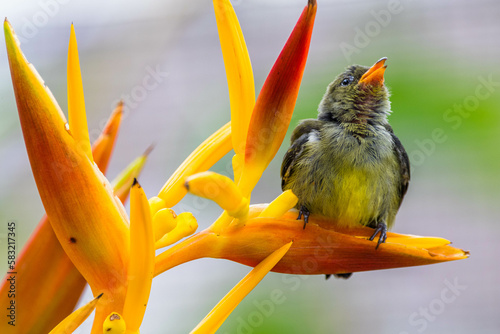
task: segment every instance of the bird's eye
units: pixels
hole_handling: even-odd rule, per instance
[[[351,83],[353,78],[351,76],[346,78],[345,78],[341,81],[340,85],[342,86],[346,86],[350,84]]]

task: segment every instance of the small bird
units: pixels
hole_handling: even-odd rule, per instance
[[[281,168],[282,190],[291,189],[298,198],[299,219],[304,218],[304,229],[310,214],[317,214],[332,218],[342,227],[367,226],[375,229],[370,241],[380,234],[376,248],[386,240],[387,227],[391,227],[408,187],[410,176],[410,166],[407,153],[388,122],[387,117],[391,112],[388,91],[384,83],[385,62],[388,58],[382,58],[370,68],[358,65],[351,65],[329,85],[319,105],[317,119],[307,119],[300,122],[293,132],[291,138],[291,145],[284,157]],[[351,274],[346,273],[338,276],[346,278]]]

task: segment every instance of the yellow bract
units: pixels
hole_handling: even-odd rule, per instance
[[[67,74],[68,109],[69,127],[78,148],[93,162],[93,159],[89,137],[86,115],[82,80],[76,38],[73,23],[71,29],[68,55]]]
[[[247,132],[252,112],[255,102],[255,94],[253,72],[245,41],[237,18],[233,8],[229,0],[214,0],[213,2],[221,46],[226,72],[229,92],[231,113],[231,130],[233,147],[236,155],[244,156]]]
[[[246,296],[283,257],[290,248],[293,242],[289,242],[278,249],[268,256],[246,275],[211,311],[198,325],[191,333],[214,333],[219,328],[229,315]]]
[[[190,212],[184,212],[176,216],[176,227],[166,234],[154,244],[156,249],[165,247],[170,245],[192,234],[197,230],[198,226],[197,222],[195,218]]]
[[[155,242],[159,240],[166,234],[172,231],[177,225],[177,216],[173,210],[168,208],[164,208],[157,211],[153,217],[153,225],[155,238]]]
[[[148,156],[152,148],[148,148],[142,155],[138,157],[133,161],[121,172],[112,180],[111,184],[117,197],[123,202],[128,195],[128,193],[132,185],[134,179],[138,177],[144,166],[146,162]]]
[[[150,211],[150,207],[146,196],[142,188],[136,180],[130,191],[130,233],[131,237],[130,248],[130,260],[128,270],[128,286],[125,300],[123,308],[123,315],[126,322],[128,330],[134,332],[138,331],[145,313],[149,297],[154,271],[154,260],[155,254],[153,230]]]
[[[53,329],[49,334],[70,334],[74,332],[77,328],[94,310],[99,300],[103,296],[101,294],[90,302],[80,308],[72,313],[68,316]]]
[[[20,49],[11,25],[6,20],[4,27],[9,61],[20,121],[30,162],[39,193],[53,229],[65,252],[88,283],[95,295],[105,292],[103,300],[97,307],[95,318],[100,327],[105,315],[114,309],[122,307],[126,289],[123,283],[126,279],[129,256],[129,235],[128,218],[121,203],[117,200],[110,185],[94,163],[82,150],[68,129],[66,120],[57,103],[32,65],[27,62]]]
[[[291,190],[287,190],[281,194],[274,200],[260,213],[259,217],[272,218],[278,218],[282,217],[285,213],[297,205],[298,199]]]
[[[248,213],[249,201],[242,196],[241,192],[232,180],[225,176],[212,172],[202,172],[188,177],[185,184],[190,193],[202,197],[212,200],[218,204],[222,208],[227,211],[230,216],[240,219],[244,219]]]

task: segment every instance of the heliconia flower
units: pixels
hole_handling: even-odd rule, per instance
[[[290,191],[286,191],[269,204],[250,205],[251,192],[279,148],[287,130],[295,104],[306,62],[316,11],[316,0],[309,1],[265,82],[256,102],[250,60],[237,18],[228,0],[213,0],[229,86],[232,122],[223,126],[191,153],[164,185],[157,197],[148,199],[138,181],[130,182],[145,161],[138,159],[119,177],[127,182],[114,182],[115,192],[96,164],[107,164],[108,151],[104,149],[91,151],[89,140],[75,33],[72,26],[68,58],[68,123],[58,105],[32,65],[24,58],[10,24],[6,20],[4,25],[8,55],[21,124],[34,177],[53,230],[64,252],[91,288],[94,296],[103,296],[71,314],[54,329],[54,333],[71,332],[95,306],[95,315],[92,333],[138,333],[147,307],[153,277],[185,262],[205,257],[227,259],[255,268],[223,298],[192,333],[214,333],[231,312],[269,271],[299,274],[335,274],[429,264],[466,258],[468,253],[448,245],[449,241],[441,238],[413,236],[389,233],[386,242],[377,249],[369,238],[373,231],[366,227],[343,229],[334,221],[311,215],[306,230],[297,218],[297,197]],[[225,210],[210,227],[197,233],[197,219],[189,212],[176,213],[170,208],[181,200],[188,191],[216,202]],[[233,160],[234,180],[207,170],[232,149],[236,152]],[[117,196],[129,188],[131,196],[130,220]],[[164,252],[155,257],[155,249],[168,247]],[[51,290],[44,298],[58,294]]]
[[[17,40],[9,23],[6,20],[4,25],[8,55],[21,124],[30,161],[37,186],[52,227],[64,251],[90,286],[94,295],[105,294],[97,305],[93,330],[101,329],[105,317],[113,311],[122,312],[127,294],[131,239],[128,218],[107,180],[99,170],[86,150],[85,137],[81,135],[85,129],[81,129],[86,123],[82,102],[83,96],[81,85],[72,81],[81,81],[77,59],[75,35],[73,29],[70,39],[69,63],[71,64],[68,88],[68,95],[73,97],[69,112],[84,113],[68,117],[74,122],[68,125],[60,108],[32,65],[27,62],[20,50]]]
[[[342,229],[329,219],[311,215],[307,228],[303,229],[303,222],[297,220],[297,210],[292,210],[278,218],[261,216],[268,205],[252,205],[249,215],[243,226],[231,224],[221,232],[215,232],[208,228],[183,241],[157,256],[155,270],[156,275],[182,263],[205,257],[226,259],[254,267],[272,252],[290,241],[294,242],[288,252],[272,271],[283,273],[302,274],[334,274],[394,268],[430,264],[468,258],[468,252],[449,246],[450,242],[442,238],[405,235],[389,232],[386,242],[376,249],[373,241],[367,239],[374,233],[371,228],[365,227]]]
[[[16,330],[20,333],[35,332],[48,332],[73,311],[86,284],[85,280],[63,250],[53,231],[46,214],[41,220],[20,254],[17,258],[15,267],[12,271],[16,272],[17,289],[23,292],[16,300],[20,307],[25,307],[29,306],[32,311],[28,313],[20,312],[17,318]],[[103,131],[92,147],[92,152],[95,162],[103,173],[105,173],[117,136],[122,114],[122,103],[120,103],[111,115]],[[5,306],[8,302],[8,295],[9,287],[6,276],[0,287],[0,304]],[[133,177],[124,195],[122,189],[114,188],[115,194],[120,197],[125,199],[133,180]],[[8,330],[2,326],[7,326],[7,322],[1,322],[0,327],[1,333]],[[137,176],[142,166],[131,166]],[[119,176],[121,184],[127,182],[126,176]],[[146,160],[144,155],[141,159]]]

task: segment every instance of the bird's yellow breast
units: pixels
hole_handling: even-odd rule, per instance
[[[312,213],[317,213],[336,219],[340,225],[347,226],[366,225],[375,222],[379,219],[383,219],[390,226],[393,222],[398,203],[397,194],[397,177],[394,171],[394,160],[389,158],[384,161],[371,165],[355,166],[338,163],[331,164],[331,172],[324,171],[316,174],[314,181],[314,187],[310,187],[311,191],[305,198],[309,199],[306,205]],[[299,186],[304,192],[305,185]]]
[[[379,208],[382,200],[380,191],[380,187],[373,173],[363,170],[352,170],[345,171],[333,180],[333,187],[336,189],[333,195],[336,199],[336,210],[339,220],[349,225],[358,223],[367,224],[369,220],[378,214]]]

